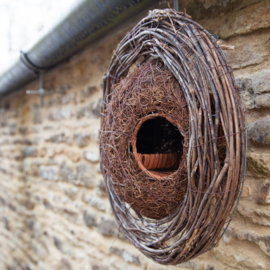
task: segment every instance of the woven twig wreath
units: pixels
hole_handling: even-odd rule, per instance
[[[178,264],[194,258],[215,246],[228,225],[234,211],[237,199],[241,193],[245,170],[246,150],[245,115],[238,89],[224,53],[211,34],[183,13],[170,9],[153,11],[135,26],[118,45],[104,80],[104,99],[100,140],[100,149],[103,173],[109,198],[116,220],[127,238],[148,257],[162,264]]]

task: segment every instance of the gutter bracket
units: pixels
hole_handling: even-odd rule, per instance
[[[49,67],[45,68],[40,67],[36,65],[28,58],[27,54],[22,51],[20,51],[21,54],[20,59],[26,67],[34,73],[35,77],[37,77],[39,76],[40,85],[38,90],[26,90],[26,94],[36,94],[40,96],[40,108],[43,108],[44,102],[44,95],[57,94],[65,94],[65,91],[46,91],[44,88],[44,72],[48,70],[53,68],[54,66]]]
[[[2,98],[1,103],[1,110],[0,108],[1,116],[1,125],[3,125],[5,121],[4,122],[5,118],[5,100],[6,99]]]
[[[32,94],[36,94],[40,96],[40,108],[43,108],[44,104],[44,97],[45,95],[58,94],[64,94],[67,92],[63,91],[47,91],[43,88],[44,82],[44,74],[41,70],[39,73],[40,85],[38,90],[26,90],[26,93],[27,95]]]
[[[179,2],[179,0],[174,0],[174,8],[176,11],[180,11]]]

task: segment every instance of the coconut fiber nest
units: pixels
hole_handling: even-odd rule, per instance
[[[216,246],[231,219],[241,193],[245,171],[246,145],[245,112],[236,83],[223,51],[211,34],[185,14],[171,9],[152,11],[132,29],[119,44],[114,54],[108,71],[104,77],[104,93],[100,142],[100,149],[102,168],[108,195],[114,215],[126,238],[148,257],[162,264],[178,264],[191,259]]]

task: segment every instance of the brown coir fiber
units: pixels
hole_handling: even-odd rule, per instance
[[[114,189],[121,199],[128,203],[138,214],[149,218],[158,219],[162,218],[171,214],[178,208],[186,192],[187,182],[187,177],[186,158],[188,146],[188,142],[189,118],[187,104],[179,84],[172,74],[161,62],[155,61],[148,61],[137,68],[129,75],[118,84],[114,84],[112,95],[108,97],[106,111],[104,118],[100,140],[104,153],[102,160],[107,175],[111,178]],[[138,164],[139,161],[133,153],[137,154],[136,143],[136,135],[141,124],[146,121],[157,117],[163,117],[168,119],[182,135],[185,139],[183,141],[183,150],[180,161],[175,171],[167,177],[154,177],[146,170],[141,170]]]
[[[178,264],[190,260],[216,246],[228,226],[239,200],[245,178],[246,146],[246,134],[245,111],[232,71],[220,46],[209,32],[185,14],[171,9],[152,11],[129,32],[118,45],[103,81],[104,100],[100,147],[103,174],[110,202],[116,221],[128,240],[146,256],[161,264]],[[159,113],[168,116],[172,115],[174,119],[187,115],[189,123],[179,121],[176,125],[183,136],[183,153],[180,160],[179,175],[178,181],[174,172],[169,176],[174,180],[168,181],[161,179],[153,181],[147,178],[147,172],[139,169],[131,144],[133,135],[130,131],[138,125],[139,118],[147,117],[158,109]],[[167,82],[167,76],[174,77],[177,82],[166,95],[158,90],[154,96],[152,90],[145,89],[140,99],[140,84],[144,83],[144,74],[143,67],[152,67],[156,65],[152,77],[154,81],[157,74],[162,74],[162,82]],[[146,218],[148,212],[143,204],[130,205],[133,197],[141,202],[154,195],[159,206],[166,200],[169,204],[162,219],[159,212],[166,208],[164,204],[160,209],[154,210],[158,218]],[[140,175],[149,182],[150,195],[140,189]],[[180,116],[171,112],[177,108],[170,101],[172,95],[181,109]],[[177,197],[178,203],[177,207],[170,198],[165,198],[165,191]],[[127,84],[135,85],[126,92],[119,90]],[[129,175],[137,175],[136,181],[132,182]],[[134,64],[139,65],[138,70],[131,72]],[[161,102],[157,104],[153,103],[156,95]],[[177,196],[176,188],[180,190],[181,197]],[[121,103],[126,108],[124,112],[121,111]],[[145,94],[151,102],[146,102]],[[125,140],[125,144],[118,143]],[[118,117],[121,112],[123,117]],[[154,85],[153,81],[148,85]],[[158,68],[162,71],[157,73]]]

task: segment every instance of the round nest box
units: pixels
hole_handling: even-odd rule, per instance
[[[107,73],[104,77],[104,94],[100,143],[102,170],[109,198],[116,220],[127,238],[148,257],[162,264],[178,264],[193,258],[214,247],[224,232],[231,219],[232,212],[241,193],[245,170],[246,152],[245,113],[238,89],[230,67],[222,50],[212,35],[185,14],[171,9],[153,11],[135,26],[118,45]]]

